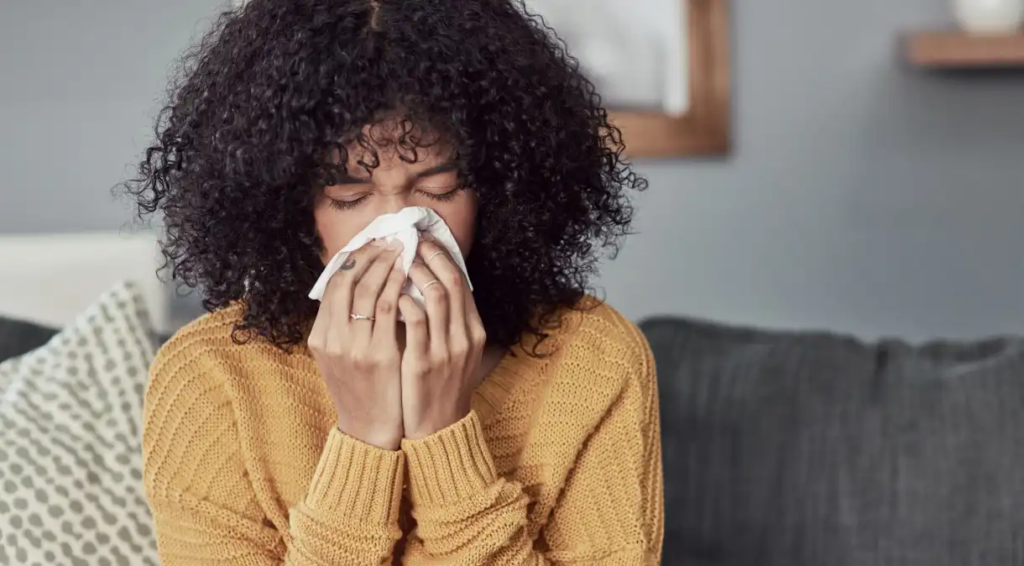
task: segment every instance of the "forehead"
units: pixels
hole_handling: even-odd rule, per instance
[[[364,126],[359,134],[344,144],[348,155],[348,167],[381,169],[385,170],[417,164],[429,166],[437,165],[449,161],[453,156],[453,147],[437,130],[425,127],[406,119],[390,119],[381,122]]]

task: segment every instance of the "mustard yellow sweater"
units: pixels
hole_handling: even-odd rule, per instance
[[[473,410],[467,418],[425,439],[404,442],[400,451],[382,451],[342,434],[336,427],[333,406],[314,362],[304,348],[288,354],[263,343],[234,345],[229,334],[240,310],[233,307],[202,318],[180,331],[162,350],[153,364],[145,402],[143,443],[145,488],[154,516],[162,565],[366,565],[387,563],[473,565],[574,564],[657,564],[660,560],[663,525],[663,496],[655,367],[645,339],[633,325],[608,306],[567,314],[563,328],[543,344],[552,356],[532,358],[520,349],[505,358],[473,395]]]

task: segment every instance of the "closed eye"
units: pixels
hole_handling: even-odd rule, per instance
[[[354,199],[345,200],[333,198],[329,198],[331,207],[340,210],[350,210],[355,208],[367,199],[369,195],[364,195]]]
[[[443,202],[452,201],[463,188],[462,186],[456,186],[456,187],[447,191],[448,192],[438,193],[422,190],[416,190],[421,194],[432,200]]]

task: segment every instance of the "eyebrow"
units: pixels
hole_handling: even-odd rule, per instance
[[[421,179],[457,170],[458,168],[458,162],[454,159],[442,164],[425,170],[420,172],[415,175],[415,179]],[[370,182],[372,179],[356,177],[346,173],[340,175],[336,180],[335,185],[341,185],[364,184]]]
[[[458,168],[458,163],[453,159],[440,165],[423,171],[417,174],[415,178],[420,179],[457,170]]]
[[[347,174],[342,174],[335,178],[333,184],[334,186],[364,184],[370,182],[370,179],[366,179],[355,177],[351,175]]]

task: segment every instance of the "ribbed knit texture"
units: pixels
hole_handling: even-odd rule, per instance
[[[520,349],[506,357],[474,393],[473,410],[465,419],[424,439],[403,441],[401,451],[382,451],[342,434],[336,427],[332,403],[314,362],[304,348],[288,354],[262,342],[236,346],[229,334],[240,313],[236,306],[202,318],[180,331],[156,357],[146,398],[143,443],[145,488],[153,511],[162,565],[364,565],[389,563],[470,565],[513,564],[658,564],[662,544],[663,502],[658,410],[654,365],[646,340],[632,324],[610,308],[588,298],[587,310],[568,312],[561,328],[540,346],[546,357],[533,358]]]

